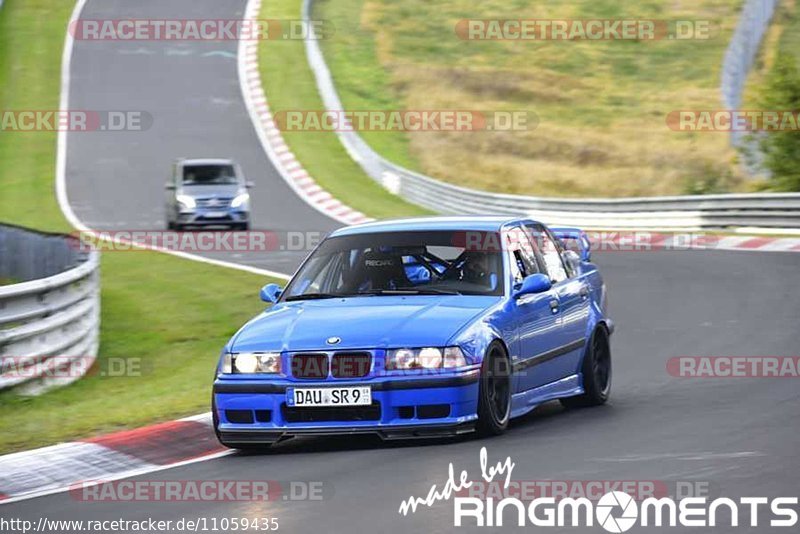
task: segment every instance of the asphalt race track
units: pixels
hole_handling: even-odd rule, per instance
[[[153,124],[147,131],[102,131],[69,133],[67,143],[66,182],[69,201],[78,218],[93,230],[165,230],[164,185],[170,175],[172,162],[179,157],[216,157],[233,158],[241,164],[246,177],[257,185],[251,190],[254,229],[270,230],[281,234],[286,231],[326,233],[341,225],[320,213],[298,198],[273,167],[260,145],[241,95],[236,66],[237,41],[105,41],[75,40],[71,68],[70,109],[142,111],[153,116]],[[245,0],[150,0],[133,2],[122,0],[89,0],[80,17],[85,19],[242,19]],[[307,252],[276,251],[261,253],[246,252],[230,259],[255,267],[291,273]],[[209,253],[211,257],[221,258],[221,253]]]
[[[712,496],[796,496],[800,474],[800,390],[796,379],[681,379],[668,375],[666,361],[673,356],[797,356],[800,321],[800,255],[774,252],[665,251],[657,252],[608,252],[596,255],[610,289],[610,309],[618,328],[612,339],[614,383],[611,403],[601,408],[567,411],[554,402],[517,421],[506,435],[492,439],[388,444],[364,437],[289,441],[263,454],[238,454],[140,477],[152,480],[262,480],[323,482],[325,499],[317,501],[155,503],[151,502],[107,503],[80,502],[66,492],[0,507],[3,516],[25,518],[115,520],[277,517],[284,532],[443,532],[453,530],[452,503],[441,503],[406,517],[397,514],[401,501],[411,495],[425,497],[432,484],[444,485],[449,462],[479,478],[479,449],[486,445],[491,462],[510,456],[515,463],[513,480],[539,480],[690,481],[707,483]],[[274,171],[258,143],[240,97],[234,58],[206,54],[217,50],[235,53],[235,44],[77,43],[73,59],[72,107],[95,109],[146,109],[157,118],[153,128],[144,134],[70,135],[67,174],[69,196],[78,215],[92,228],[163,228],[162,189],[172,158],[179,155],[232,156],[259,185],[253,192],[257,227],[327,232],[336,225],[297,199]],[[241,17],[242,0],[102,1],[92,0],[83,18],[149,17],[154,18]],[[290,271],[300,258],[290,255],[228,259],[277,270]],[[721,527],[710,532],[764,532],[760,529]],[[670,532],[698,531],[674,527]],[[605,532],[598,526],[586,531]]]
[[[219,479],[298,481],[321,481],[326,489],[323,501],[264,504],[230,502],[154,503],[113,503],[81,502],[64,493],[0,507],[2,514],[34,520],[43,515],[51,519],[179,519],[183,517],[277,517],[284,532],[443,532],[452,528],[452,503],[440,504],[407,517],[398,515],[399,503],[410,495],[424,497],[432,484],[445,484],[449,463],[479,477],[478,453],[486,445],[490,459],[497,461],[509,455],[516,464],[513,480],[595,480],[706,481],[713,496],[793,496],[797,493],[800,409],[800,392],[795,378],[675,379],[666,372],[666,359],[678,355],[794,355],[800,307],[800,256],[780,253],[704,252],[607,253],[598,259],[611,290],[610,307],[619,327],[612,340],[615,370],[612,400],[606,407],[566,412],[556,403],[548,404],[514,424],[508,433],[495,439],[465,439],[454,442],[385,444],[365,437],[287,442],[262,455],[241,454],[147,475],[152,481]]]

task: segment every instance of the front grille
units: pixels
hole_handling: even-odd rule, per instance
[[[375,401],[369,406],[331,407],[306,407],[300,408],[294,407],[290,407],[285,404],[281,404],[281,412],[284,420],[288,423],[337,422],[360,421],[376,421],[380,420],[381,414],[381,406],[379,402]]]
[[[291,366],[292,374],[295,378],[316,380],[327,378],[328,374],[328,367],[329,363],[327,355],[323,353],[310,353],[306,354],[297,354],[292,357],[291,362]]]
[[[334,378],[358,378],[367,376],[369,373],[372,359],[370,354],[365,352],[358,352],[356,353],[337,353],[333,355],[331,366],[331,373]]]
[[[208,208],[220,208],[220,209],[229,207],[232,200],[232,198],[206,198],[202,199],[196,199],[196,203],[197,207]]]

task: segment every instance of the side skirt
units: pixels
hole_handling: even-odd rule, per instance
[[[579,374],[575,374],[557,381],[513,395],[512,402],[511,417],[514,418],[527,414],[539,405],[548,401],[564,397],[579,395],[584,393]]]

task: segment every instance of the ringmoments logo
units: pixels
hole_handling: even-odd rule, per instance
[[[735,499],[722,497],[713,499],[699,496],[680,498],[653,496],[638,500],[625,491],[610,490],[594,501],[586,497],[536,497],[526,502],[515,496],[497,498],[464,496],[464,492],[476,484],[490,484],[501,479],[506,490],[512,483],[511,475],[516,464],[509,458],[490,466],[486,447],[480,450],[480,479],[473,479],[466,470],[461,470],[457,476],[452,462],[448,467],[448,478],[442,486],[433,484],[425,497],[409,497],[401,503],[397,512],[404,516],[443,501],[453,500],[453,523],[455,527],[495,527],[508,526],[531,527],[586,527],[601,526],[606,532],[617,533],[627,532],[637,527],[719,527],[795,527],[798,522],[798,497],[746,497]],[[750,516],[746,524],[739,516]]]
[[[736,500],[724,498],[710,500],[705,497],[693,497],[677,500],[670,498],[649,498],[639,503],[629,494],[619,491],[612,491],[602,496],[596,503],[586,498],[565,498],[560,500],[550,497],[535,499],[528,503],[512,497],[499,500],[467,498],[454,498],[454,526],[502,526],[507,525],[545,527],[583,526],[590,527],[597,525],[612,533],[627,532],[637,525],[644,527],[683,527],[747,526],[794,527],[798,521],[798,497],[789,497],[772,499],[756,497]],[[751,520],[746,524],[740,524],[740,512],[749,510]]]
[[[617,533],[625,532],[631,529],[635,525],[638,515],[636,503],[632,497],[626,493],[615,491],[606,494],[601,498],[597,505],[596,512],[598,522],[606,531]],[[615,509],[622,509],[621,516],[615,517],[614,512]]]

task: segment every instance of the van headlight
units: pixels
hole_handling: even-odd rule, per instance
[[[238,195],[232,200],[231,205],[232,208],[239,208],[248,209],[249,199],[250,198],[248,193],[243,193]]]
[[[194,198],[189,195],[182,194],[176,196],[176,201],[180,204],[186,209],[190,210],[196,208],[196,202]]]

